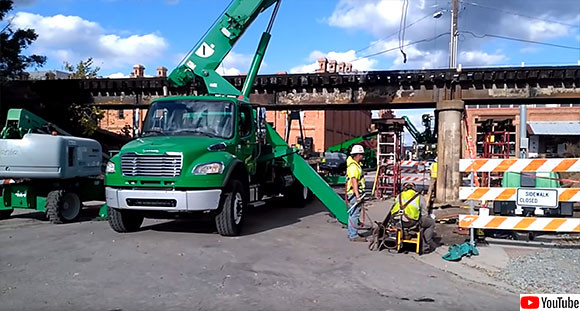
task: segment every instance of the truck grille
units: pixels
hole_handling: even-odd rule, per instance
[[[133,153],[126,153],[121,155],[121,168],[123,176],[144,177],[175,177],[180,176],[182,164],[182,154],[147,155],[141,155]]]

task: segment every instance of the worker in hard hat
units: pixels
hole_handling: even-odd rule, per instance
[[[362,199],[365,189],[365,181],[361,163],[364,153],[364,148],[360,145],[354,145],[351,150],[350,155],[347,159],[347,174],[346,191],[348,207],[348,222],[347,226],[348,230],[348,237],[350,241],[361,242],[367,241],[366,239],[358,235],[359,221],[360,214],[362,207]]]
[[[391,210],[391,214],[396,223],[402,223],[404,228],[412,228],[418,225],[421,231],[423,249],[423,253],[430,253],[438,246],[433,240],[435,225],[434,219],[429,214],[427,210],[427,205],[424,198],[417,192],[415,183],[405,183],[403,186],[402,191],[395,199],[394,205]]]

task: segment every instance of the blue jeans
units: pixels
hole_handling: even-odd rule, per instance
[[[363,204],[360,204],[356,207],[352,209],[350,208],[355,205],[357,201],[356,196],[353,194],[349,194],[348,197],[348,209],[350,210],[349,214],[347,227],[348,229],[348,238],[356,238],[358,235],[359,220],[361,209],[361,205]]]

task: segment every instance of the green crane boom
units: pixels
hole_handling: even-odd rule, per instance
[[[178,86],[184,86],[193,80],[196,76],[204,80],[209,95],[223,95],[247,98],[251,87],[258,72],[271,36],[270,32],[280,4],[280,0],[234,0],[207,33],[193,49],[191,53],[172,71],[168,78],[173,83]],[[243,34],[259,14],[274,4],[276,4],[266,31],[262,35],[259,45],[252,62],[242,90],[237,89],[215,71]]]

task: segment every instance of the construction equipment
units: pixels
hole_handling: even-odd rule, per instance
[[[365,152],[361,161],[363,169],[368,170],[372,170],[376,168],[376,146],[370,142],[377,137],[379,131],[375,131],[370,133],[353,138],[332,146],[328,147],[325,152],[328,153],[338,152],[348,154],[353,145],[358,144],[364,146]]]
[[[365,151],[361,162],[363,170],[374,170],[376,167],[376,144],[370,142],[377,137],[378,132],[373,132],[353,138],[332,146],[328,147],[324,153],[323,157],[319,166],[319,170],[323,173],[323,178],[330,184],[344,184],[346,181],[346,160],[352,147],[356,144],[359,144],[363,146]]]
[[[401,184],[401,157],[403,146],[402,133],[405,120],[398,118],[384,119],[374,120],[373,123],[378,127],[377,148],[377,170],[373,190],[376,197],[381,198],[388,196],[396,196],[399,192]]]
[[[432,129],[432,116],[429,114],[422,114],[422,123],[425,129],[421,134],[407,116],[402,117],[405,121],[405,126],[410,134],[416,142],[413,146],[413,158],[416,160],[433,160],[436,156],[437,148],[436,146],[437,142],[437,138],[434,131]]]
[[[10,109],[7,114],[7,118],[5,126],[0,133],[0,153],[2,164],[0,168],[0,179],[5,179],[10,181],[0,186],[0,218],[6,218],[10,216],[15,208],[34,209],[45,213],[48,219],[53,223],[61,223],[74,221],[79,215],[83,201],[102,199],[103,195],[103,181],[97,177],[102,173],[102,155],[101,146],[97,141],[85,138],[73,137],[61,129],[24,109]]]
[[[207,96],[168,97],[155,100],[149,108],[140,137],[122,147],[119,153],[112,157],[106,168],[106,195],[110,226],[117,232],[137,231],[145,217],[158,218],[170,218],[176,215],[209,216],[215,221],[218,233],[227,236],[239,235],[245,218],[245,208],[250,204],[259,204],[265,199],[281,195],[292,200],[293,205],[303,205],[311,190],[341,223],[347,222],[346,204],[295,150],[290,147],[265,120],[265,109],[249,103],[249,95],[270,38],[271,29],[280,5],[280,0],[234,0],[185,59],[168,77],[175,86],[184,86],[195,79],[201,80],[207,89]],[[254,19],[271,6],[274,6],[268,26],[262,36],[241,90],[237,89],[215,71]]]

